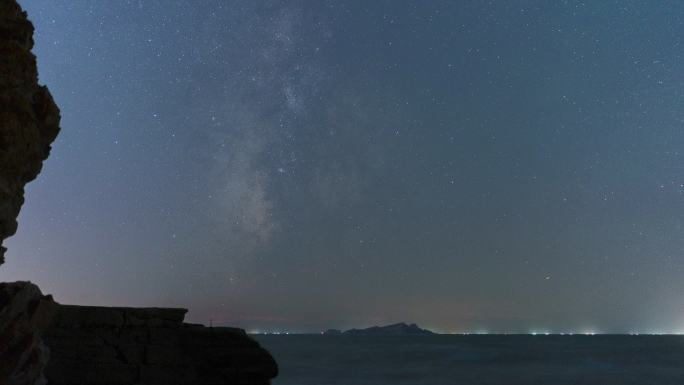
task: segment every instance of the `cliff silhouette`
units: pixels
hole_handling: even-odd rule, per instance
[[[213,328],[183,323],[186,309],[150,308],[123,308],[65,305],[57,304],[51,296],[43,295],[37,286],[29,282],[0,283],[0,385],[33,385],[52,384],[87,385],[106,384],[110,385],[153,384],[203,385],[224,384],[267,385],[279,370],[271,355],[240,328]],[[1,243],[17,231],[17,217],[24,202],[24,186],[37,177],[60,130],[60,112],[47,88],[38,84],[36,58],[32,53],[34,28],[26,14],[15,0],[0,0],[0,265],[4,262],[5,249]]]

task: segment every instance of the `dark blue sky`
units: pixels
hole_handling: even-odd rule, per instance
[[[36,46],[41,82],[49,86],[63,112],[62,132],[40,178],[30,185],[18,232],[8,243],[9,251],[0,279],[31,279],[64,303],[191,307],[190,321],[244,326],[248,329],[310,331],[408,320],[441,331],[517,331],[684,332],[684,57],[684,4],[679,2],[409,1],[70,1],[26,0],[22,3],[36,27]]]

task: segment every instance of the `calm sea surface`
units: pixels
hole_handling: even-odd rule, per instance
[[[595,384],[684,385],[684,336],[499,336],[495,335],[375,336],[276,335],[260,335],[254,337],[274,355],[279,364],[280,375],[272,385],[317,385],[336,384],[345,385],[368,384],[422,385],[469,384],[547,384],[551,385],[570,384],[576,385]]]

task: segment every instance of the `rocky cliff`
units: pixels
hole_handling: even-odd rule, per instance
[[[16,218],[24,201],[24,186],[37,176],[50,151],[50,145],[59,133],[59,111],[46,88],[38,85],[38,77],[35,57],[31,52],[33,45],[33,26],[14,0],[0,0],[0,265],[4,262],[5,248],[1,245],[5,239],[15,233],[17,226]],[[41,332],[47,325],[56,306],[50,297],[43,296],[38,287],[28,282],[0,283],[0,385],[28,385],[44,383],[43,370],[49,357],[49,351],[41,339]]]
[[[57,305],[50,296],[44,296],[38,287],[28,282],[0,283],[0,385],[45,385],[44,370],[51,384],[87,385],[106,384],[189,384],[222,384],[265,385],[277,374],[277,366],[272,357],[240,329],[226,328],[207,328],[183,323],[185,309],[146,309],[67,306]],[[39,86],[35,57],[31,52],[33,45],[33,27],[15,0],[0,0],[0,265],[4,262],[4,249],[2,242],[17,231],[16,219],[24,201],[24,186],[37,176],[59,131],[60,113],[46,87]]]
[[[46,87],[38,85],[38,77],[35,57],[31,52],[33,45],[33,27],[22,10],[14,0],[0,0],[0,265],[4,262],[5,249],[2,245],[3,240],[14,234],[17,228],[16,218],[24,201],[24,186],[36,177],[41,170],[43,161],[48,157],[51,145],[59,131],[60,113]]]
[[[241,329],[220,327],[213,328],[183,323],[186,309],[148,308],[121,308],[60,305],[52,325],[44,337],[52,352],[52,357],[46,370],[46,376],[50,385],[126,385],[131,384],[190,385],[194,384],[211,385],[227,384],[266,385],[277,375],[278,368],[272,357]]]

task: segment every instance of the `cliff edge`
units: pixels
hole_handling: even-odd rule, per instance
[[[125,385],[131,384],[162,385],[219,385],[223,384],[268,385],[278,372],[278,367],[271,355],[241,329],[224,327],[211,327],[182,323],[187,309],[157,308],[133,308],[60,305],[52,325],[43,337],[53,353],[46,370],[47,381],[53,385]]]
[[[59,132],[60,113],[47,88],[38,84],[38,76],[35,56],[31,52],[33,45],[33,26],[19,6],[14,0],[0,0],[0,264],[4,263],[4,249],[2,241],[16,232],[17,226],[16,220],[24,201],[24,188],[26,184],[36,178],[41,170],[43,161],[48,157],[52,143]]]
[[[155,384],[217,384],[266,385],[277,375],[277,366],[271,355],[241,330],[232,328],[207,328],[183,323],[185,309],[140,309],[58,305],[48,296],[44,296],[36,285],[29,282],[0,283],[0,385],[44,385],[48,379],[53,384],[85,385],[106,384],[112,385]],[[59,131],[60,113],[46,87],[39,85],[35,56],[30,52],[33,47],[33,26],[15,0],[0,0],[0,265],[4,262],[5,249],[1,243],[17,231],[17,218],[24,201],[24,186],[37,177]]]
[[[33,45],[33,27],[20,7],[14,0],[0,0],[0,265],[4,262],[5,249],[2,245],[3,240],[14,234],[17,228],[17,217],[24,201],[24,186],[37,177],[50,151],[50,146],[59,132],[60,113],[46,87],[39,85],[35,56],[31,52]],[[43,295],[38,287],[28,282],[0,283],[0,385],[40,385],[45,383],[43,370],[49,358],[49,350],[41,339],[41,333],[47,327],[56,306],[51,297]]]

